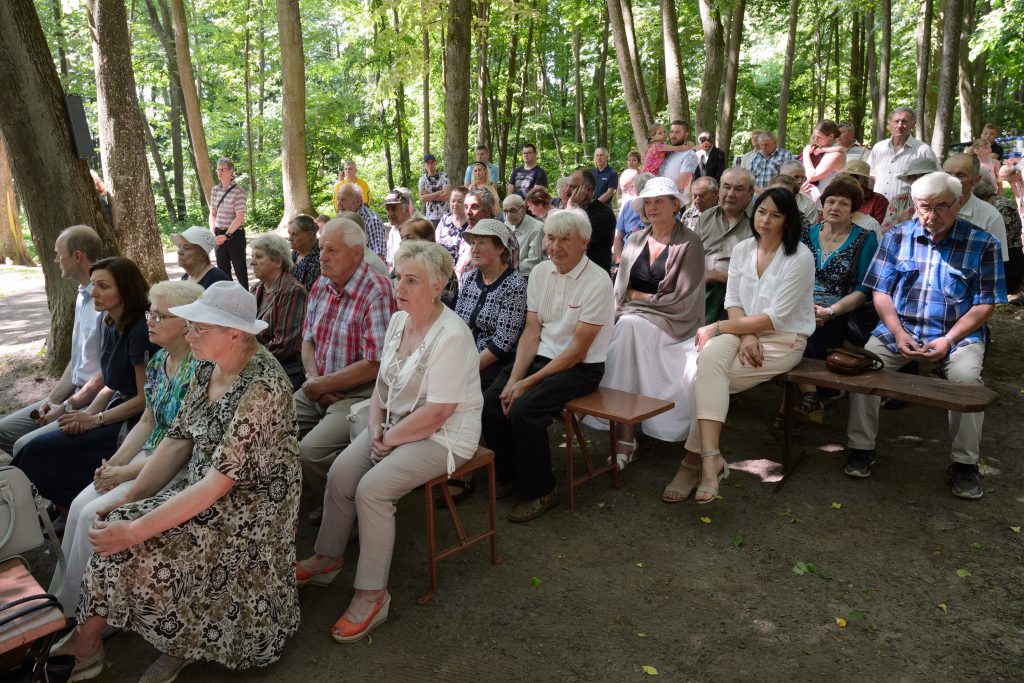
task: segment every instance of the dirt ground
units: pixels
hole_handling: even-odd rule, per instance
[[[1005,306],[996,314],[984,380],[1001,398],[988,412],[982,447],[985,497],[974,502],[954,498],[946,485],[949,447],[945,414],[925,408],[883,411],[877,464],[870,480],[854,480],[842,475],[846,401],[831,407],[824,426],[801,425],[797,439],[808,455],[790,479],[779,485],[779,448],[761,445],[759,437],[779,402],[780,389],[766,385],[734,398],[722,448],[734,469],[713,505],[663,504],[658,495],[677,467],[680,447],[640,437],[641,459],[625,470],[619,490],[597,480],[579,490],[575,513],[562,507],[525,526],[503,521],[510,502],[499,501],[499,548],[508,561],[492,567],[483,545],[440,563],[440,594],[422,608],[415,599],[427,589],[423,494],[416,490],[399,503],[397,544],[389,583],[393,596],[390,620],[363,642],[341,646],[330,639],[330,627],[351,596],[355,562],[350,562],[330,588],[301,588],[302,624],[279,662],[263,670],[233,672],[212,664],[195,664],[181,674],[182,681],[353,681],[370,680],[619,681],[806,680],[1021,680],[1024,662],[1024,477],[1023,448],[1024,361],[1019,350],[1024,331],[1020,308]],[[27,332],[40,317],[38,295],[12,293],[5,281],[10,268],[0,271],[0,414],[46,391],[36,354],[41,340]],[[138,636],[123,633],[107,641],[108,665],[100,681],[134,681],[158,654]],[[485,498],[478,493],[459,507],[468,526],[486,522]],[[296,545],[300,557],[311,553],[316,531],[303,522]],[[46,583],[53,560],[39,553],[33,558],[35,574]],[[564,483],[564,456],[554,457],[558,480]],[[302,519],[315,504],[308,493],[302,500]],[[608,448],[602,434],[589,433],[597,449]],[[550,429],[553,446],[563,442],[561,428]],[[453,537],[445,517],[437,518],[448,539]]]

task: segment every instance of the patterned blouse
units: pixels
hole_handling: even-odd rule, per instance
[[[468,325],[472,333],[478,350],[488,349],[501,360],[513,357],[525,323],[527,280],[515,269],[510,266],[490,285],[484,284],[482,273],[476,267],[470,270],[462,277],[456,312]]]
[[[452,257],[453,261],[457,261],[459,257],[459,251],[462,240],[461,236],[463,231],[469,227],[468,219],[461,225],[457,224],[454,214],[450,212],[443,216],[435,232],[435,237],[436,241],[448,250]]]
[[[151,412],[155,421],[154,429],[143,447],[144,451],[151,451],[157,446],[178,413],[181,405],[190,386],[194,374],[196,361],[190,350],[180,363],[173,377],[167,377],[165,366],[168,354],[166,350],[161,348],[153,356],[147,365],[146,371],[145,392],[146,406]]]
[[[829,307],[855,290],[870,296],[872,290],[863,284],[864,277],[878,247],[878,240],[874,232],[853,224],[850,232],[843,244],[832,253],[826,254],[820,245],[819,236],[823,224],[818,224],[802,230],[801,240],[811,251],[815,258],[815,278],[813,290],[814,302],[817,306]]]
[[[1022,249],[1022,221],[1021,216],[1018,212],[1016,207],[1012,201],[1002,196],[995,196],[989,203],[993,205],[1000,213],[1005,224],[1007,240],[1007,247],[1011,249]]]
[[[306,288],[307,292],[311,290],[313,286],[320,277],[320,246],[318,242],[314,241],[313,247],[300,262],[298,252],[293,250],[290,255],[294,264],[291,272],[294,278]]]

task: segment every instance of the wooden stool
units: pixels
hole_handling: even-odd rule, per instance
[[[635,425],[643,421],[672,409],[676,405],[672,402],[605,387],[601,387],[593,393],[567,402],[564,411],[566,430],[566,451],[568,491],[568,506],[571,511],[574,507],[574,488],[600,475],[610,474],[612,487],[617,488],[619,484],[617,463],[614,456],[616,439],[615,434],[615,424]],[[607,465],[595,469],[579,423],[579,416],[592,416],[609,421],[610,460]],[[575,434],[587,468],[587,473],[574,478],[573,454],[573,434]]]
[[[447,485],[450,476],[443,475],[424,483],[426,519],[428,542],[428,555],[430,590],[418,599],[418,604],[424,605],[437,594],[437,576],[436,567],[437,561],[458,553],[485,539],[489,539],[491,564],[499,564],[506,559],[504,555],[498,555],[496,545],[496,478],[493,451],[481,446],[470,460],[452,473],[451,477],[463,479],[479,468],[486,468],[488,479],[489,528],[471,537],[467,536]],[[440,491],[459,539],[454,545],[438,551],[436,546],[435,525],[434,487],[439,487]]]
[[[0,657],[5,657],[5,663],[13,665],[23,658],[26,650],[35,643],[37,647],[41,644],[41,652],[48,652],[54,636],[65,627],[67,622],[61,609],[51,606],[31,611],[27,608],[38,603],[34,601],[9,608],[9,613],[1,615],[5,617],[24,611],[24,615],[10,621],[0,628]],[[16,556],[0,562],[0,603],[6,605],[21,599],[46,593],[30,573],[25,562],[21,557]]]

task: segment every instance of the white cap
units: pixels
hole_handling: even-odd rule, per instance
[[[185,305],[168,308],[169,312],[191,322],[204,323],[237,329],[255,335],[268,327],[268,323],[257,318],[257,304],[255,296],[236,283],[229,281],[220,281],[211,284],[197,301]]]
[[[209,253],[214,249],[216,245],[214,235],[209,229],[198,226],[191,226],[181,233],[171,235],[171,239],[175,244],[180,246],[182,242],[184,242],[198,246]]]
[[[631,200],[631,208],[638,213],[641,212],[645,198],[660,196],[668,196],[677,197],[682,203],[683,197],[679,192],[675,181],[669,178],[659,176],[649,179],[636,199]]]

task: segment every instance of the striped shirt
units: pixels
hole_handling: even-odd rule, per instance
[[[275,358],[283,362],[294,358],[301,353],[302,335],[307,304],[308,293],[305,287],[290,272],[282,274],[274,285],[274,289],[267,289],[261,281],[255,284],[251,291],[256,297],[258,308],[257,317],[268,323],[268,327],[257,336],[259,340]]]
[[[934,152],[928,145],[916,139],[910,137],[899,152],[895,152],[890,138],[876,144],[872,147],[869,162],[875,182],[873,190],[883,195],[891,202],[894,197],[903,194],[909,194],[909,183],[897,177],[906,172],[911,162],[919,158],[930,158],[938,165]]]
[[[934,244],[916,218],[891,228],[887,233],[864,279],[864,286],[891,296],[903,327],[919,344],[925,344],[946,334],[973,306],[1003,303],[1007,300],[1003,269],[998,242],[990,234],[959,218],[942,243]],[[881,321],[872,333],[894,353],[898,353],[894,333]],[[987,336],[983,325],[958,341],[956,347],[985,342]]]
[[[369,249],[379,256],[383,260],[387,250],[387,229],[381,218],[364,204],[360,206],[356,213],[363,218],[368,245]]]
[[[552,359],[564,352],[571,343],[579,322],[602,327],[588,350],[583,363],[601,363],[605,361],[614,323],[614,310],[612,284],[607,272],[584,255],[580,262],[566,274],[560,274],[552,261],[543,261],[533,269],[527,285],[527,310],[536,314],[541,324],[541,332],[537,355]]]
[[[318,373],[324,375],[334,373],[362,359],[379,363],[390,317],[396,310],[393,289],[388,279],[370,269],[364,260],[343,288],[325,277],[319,279],[310,293],[303,335],[304,340],[315,345],[314,357]]]
[[[210,205],[211,212],[215,213],[215,228],[226,230],[233,222],[237,213],[244,213],[246,205],[246,192],[233,182],[226,188],[220,184],[216,185],[211,192]]]
[[[767,187],[768,183],[774,178],[779,175],[781,166],[785,162],[794,158],[791,152],[777,147],[773,153],[766,158],[760,150],[751,158],[749,170],[754,179],[755,186],[760,187]]]

